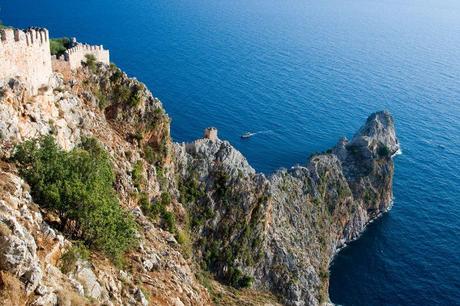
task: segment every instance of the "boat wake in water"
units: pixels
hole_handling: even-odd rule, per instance
[[[243,139],[246,139],[256,135],[259,134],[269,133],[273,131],[271,130],[262,130],[264,131],[251,132],[247,132],[241,135],[242,140]]]

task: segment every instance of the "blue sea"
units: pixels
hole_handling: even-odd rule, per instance
[[[175,141],[188,141],[201,137],[204,127],[217,126],[221,139],[227,139],[243,153],[257,170],[268,173],[278,168],[306,163],[310,153],[324,150],[334,145],[340,136],[351,137],[372,111],[387,109],[393,113],[403,153],[395,159],[394,204],[392,210],[370,226],[361,238],[340,252],[331,265],[330,295],[333,302],[342,305],[460,305],[460,1],[418,0],[275,0],[193,0],[171,1],[148,0],[82,0],[64,1],[0,0],[0,18],[4,23],[19,27],[46,26],[53,36],[76,36],[80,41],[101,44],[110,49],[113,62],[145,83],[162,102],[172,118],[172,135]],[[240,136],[244,131],[261,132],[246,140],[241,140]]]

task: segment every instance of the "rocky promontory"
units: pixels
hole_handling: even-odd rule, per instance
[[[251,282],[255,288],[270,290],[280,297],[286,305],[318,305],[328,301],[328,266],[336,250],[360,234],[368,222],[388,209],[392,202],[393,155],[399,148],[391,115],[387,112],[378,112],[371,115],[351,141],[342,138],[335,147],[324,153],[312,156],[306,165],[280,170],[267,177],[254,171],[243,156],[227,142],[217,139],[201,139],[189,144],[175,145],[176,163],[184,186],[182,202],[191,213],[192,231],[195,237],[196,259],[224,281],[238,287]]]

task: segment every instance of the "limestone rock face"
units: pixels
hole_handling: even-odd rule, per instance
[[[5,270],[23,279],[26,285],[26,292],[33,292],[36,288],[42,277],[42,272],[39,263],[36,251],[37,247],[33,238],[27,230],[13,217],[4,216],[0,220],[2,226],[10,229],[11,233],[6,233],[4,232],[0,234],[0,265]]]
[[[92,298],[98,300],[102,300],[102,295],[106,295],[106,299],[108,298],[107,293],[103,289],[98,281],[96,276],[90,266],[87,262],[79,261],[77,264],[76,270],[71,277],[80,283],[83,289],[84,295]],[[78,288],[78,285],[74,286]]]

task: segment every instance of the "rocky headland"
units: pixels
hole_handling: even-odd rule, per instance
[[[169,135],[170,121],[161,103],[141,82],[129,77],[114,65],[90,62],[65,74],[55,70],[47,84],[36,92],[31,91],[20,76],[0,80],[0,299],[4,305],[278,305],[328,305],[329,264],[337,250],[359,236],[369,222],[387,210],[392,203],[393,155],[400,149],[392,117],[386,110],[371,114],[362,127],[350,140],[342,137],[333,148],[310,157],[306,165],[279,170],[269,175],[256,172],[241,153],[228,142],[213,135],[188,143],[174,143]],[[24,175],[24,158],[16,158],[19,145],[44,136],[51,137],[62,151],[81,150],[82,139],[93,138],[109,156],[114,178],[113,186],[119,206],[135,221],[135,242],[122,253],[120,262],[115,261],[84,237],[76,221],[44,202],[37,194],[36,182]]]

